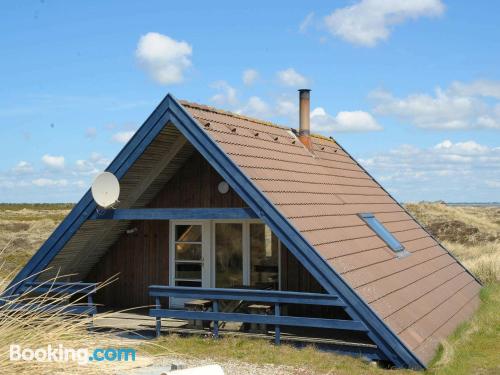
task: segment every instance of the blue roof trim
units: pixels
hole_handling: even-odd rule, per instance
[[[399,338],[357,294],[333,268],[318,254],[314,248],[280,212],[228,156],[212,138],[208,136],[195,120],[169,93],[106,170],[115,174],[120,179],[137,159],[166,124],[170,121],[206,159],[212,166],[231,186],[240,196],[274,232],[297,259],[325,289],[329,294],[339,294],[348,306],[345,311],[354,319],[363,321],[370,330],[369,335],[385,356],[398,367],[407,367],[417,369],[425,368],[424,364],[405,346]],[[82,199],[14,279],[4,293],[8,295],[14,294],[23,283],[45,269],[50,262],[95,210],[96,207],[89,190]]]
[[[23,268],[16,276],[2,294],[8,296],[16,294],[23,284],[30,281],[43,271],[57,254],[71,238],[85,221],[94,213],[97,207],[89,189],[84,196]],[[167,95],[119,153],[106,170],[116,175],[118,179],[122,178],[130,167],[144,151],[169,120],[168,108],[170,107],[172,99],[171,96]]]
[[[88,220],[206,220],[229,219],[251,219],[258,218],[258,215],[249,208],[244,207],[242,208],[149,208],[143,209],[139,208],[131,209],[124,209],[106,210],[92,215]]]

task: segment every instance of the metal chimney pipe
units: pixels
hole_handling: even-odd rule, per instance
[[[299,140],[310,150],[312,149],[312,145],[310,135],[310,89],[299,89],[299,123]]]

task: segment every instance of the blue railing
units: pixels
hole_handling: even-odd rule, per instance
[[[345,303],[337,295],[280,291],[241,289],[230,289],[162,286],[152,285],[149,289],[149,295],[155,298],[155,308],[150,310],[149,315],[156,318],[156,335],[160,337],[161,329],[161,318],[175,318],[185,320],[196,320],[213,321],[213,335],[218,338],[219,332],[219,321],[264,324],[274,325],[275,331],[275,343],[279,344],[281,340],[281,326],[312,327],[364,332],[369,331],[362,321],[350,320],[288,316],[281,314],[281,308],[283,304],[289,304],[346,307]],[[268,303],[274,305],[274,314],[267,315],[247,313],[225,312],[219,311],[219,301],[235,301]],[[211,311],[191,311],[162,308],[160,299],[166,297],[170,298],[201,299],[212,301]]]
[[[9,310],[18,310],[38,312],[54,312],[67,314],[88,315],[92,317],[96,314],[97,310],[93,301],[93,297],[97,290],[97,284],[93,283],[71,282],[55,282],[48,281],[44,282],[25,282],[17,291],[26,295],[43,295],[52,296],[52,298],[43,298],[40,301],[35,298],[20,298],[18,302],[14,300],[15,302],[8,305]],[[86,299],[86,304],[81,303],[65,305],[60,303],[59,298],[76,296],[80,295]]]

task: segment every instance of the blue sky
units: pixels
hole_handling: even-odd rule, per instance
[[[165,2],[91,1],[70,2],[48,1],[2,2],[0,30],[0,136],[3,140],[0,152],[0,202],[73,202],[79,199],[99,170],[103,170],[168,91],[180,98],[216,106],[292,126],[297,124],[297,87],[312,88],[312,131],[333,136],[400,200],[500,201],[500,32],[498,22],[500,3],[484,1],[450,1],[430,0],[395,2],[378,0],[342,1]]]

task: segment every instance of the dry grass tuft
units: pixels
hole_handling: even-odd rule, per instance
[[[115,336],[102,334],[92,334],[88,332],[88,328],[92,322],[92,317],[64,314],[63,309],[69,306],[85,305],[86,295],[64,295],[54,289],[45,293],[41,293],[37,295],[25,293],[15,296],[11,299],[1,299],[0,312],[0,374],[18,374],[22,373],[43,374],[113,374],[117,370],[151,364],[151,357],[137,356],[135,362],[94,362],[84,366],[75,361],[61,362],[11,361],[9,354],[11,345],[19,345],[23,348],[29,348],[35,350],[39,348],[46,348],[49,344],[55,349],[60,343],[66,348],[78,349],[87,347],[90,351],[95,348],[122,347],[124,343]],[[0,290],[4,290],[10,280],[10,276],[7,272],[7,277],[0,277]],[[127,341],[127,347],[143,345],[143,342],[138,342]],[[43,306],[49,304],[54,307],[49,313],[43,311]],[[56,278],[46,281],[46,285],[50,285],[61,278]],[[19,304],[25,305],[22,309],[16,308]],[[102,283],[99,288],[103,287],[108,283]],[[0,255],[8,250],[4,248]]]
[[[496,207],[472,207],[466,206],[460,207],[437,203],[420,203],[418,204],[407,204],[406,208],[432,233],[443,242],[444,246],[449,250],[473,273],[485,284],[496,282],[500,281],[500,209]]]
[[[46,239],[59,223],[67,214],[72,205],[56,205],[37,204],[31,205],[8,204],[0,204],[0,249],[5,248],[0,261],[3,265],[0,270],[4,276],[23,266]]]
[[[463,264],[485,284],[496,282],[500,282],[500,244],[499,240],[494,242],[487,242],[473,246],[464,245],[457,243],[445,242],[442,244],[456,256],[461,259]]]

